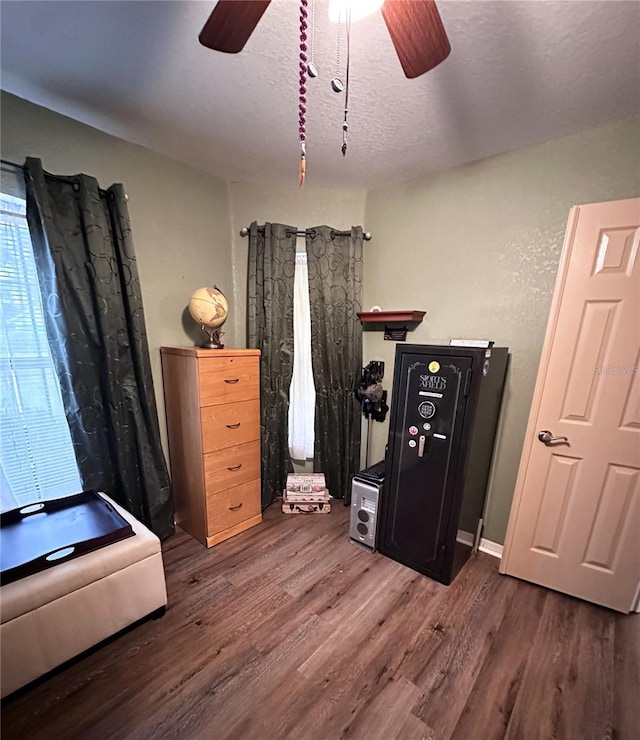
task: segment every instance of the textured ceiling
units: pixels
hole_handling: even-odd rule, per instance
[[[309,185],[370,187],[411,178],[638,114],[640,95],[640,2],[613,0],[497,0],[437,0],[452,47],[451,57],[433,71],[411,81],[404,78],[380,13],[352,24],[348,154],[341,156],[343,98],[329,89],[336,66],[336,27],[327,20],[327,0],[316,0],[315,60],[321,75],[308,83],[308,181]],[[297,182],[297,71],[298,13],[296,0],[273,0],[244,50],[236,56],[217,53],[200,46],[196,38],[215,2],[100,2],[5,2],[1,4],[1,65],[3,89],[118,136],[233,181]]]

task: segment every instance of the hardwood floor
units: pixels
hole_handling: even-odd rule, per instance
[[[469,561],[450,587],[442,586],[378,554],[370,554],[350,543],[346,534],[348,511],[338,503],[330,515],[283,516],[274,505],[266,512],[263,524],[209,550],[179,531],[164,547],[170,607],[163,618],[143,623],[7,701],[2,711],[2,738],[29,739],[175,738],[332,740],[336,738],[457,740],[640,739],[640,615],[624,616],[497,574],[497,560],[483,554]]]

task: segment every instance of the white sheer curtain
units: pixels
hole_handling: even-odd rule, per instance
[[[294,285],[294,359],[292,380],[290,388],[289,423],[289,449],[291,457],[295,460],[305,460],[313,457],[314,453],[315,389],[313,377],[311,357],[311,329],[307,259],[306,252],[297,252],[296,259]]]

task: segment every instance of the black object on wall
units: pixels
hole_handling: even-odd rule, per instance
[[[396,352],[384,495],[382,499],[378,545],[380,552],[444,584],[449,584],[477,545],[481,531],[481,521],[508,361],[508,348],[488,349],[426,345],[397,345]]]

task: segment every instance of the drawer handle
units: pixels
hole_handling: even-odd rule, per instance
[[[229,472],[230,471],[235,471],[239,470],[242,466],[242,464],[237,464],[239,465],[228,467]]]
[[[234,378],[236,379],[224,379],[224,382],[230,384],[234,384],[238,382],[239,382],[239,378]]]
[[[228,507],[230,511],[236,511],[240,509],[243,505],[242,501],[240,504],[236,506],[232,506]]]
[[[232,424],[228,424],[225,426],[229,429],[235,429],[239,428],[241,423],[239,421],[238,423]]]

